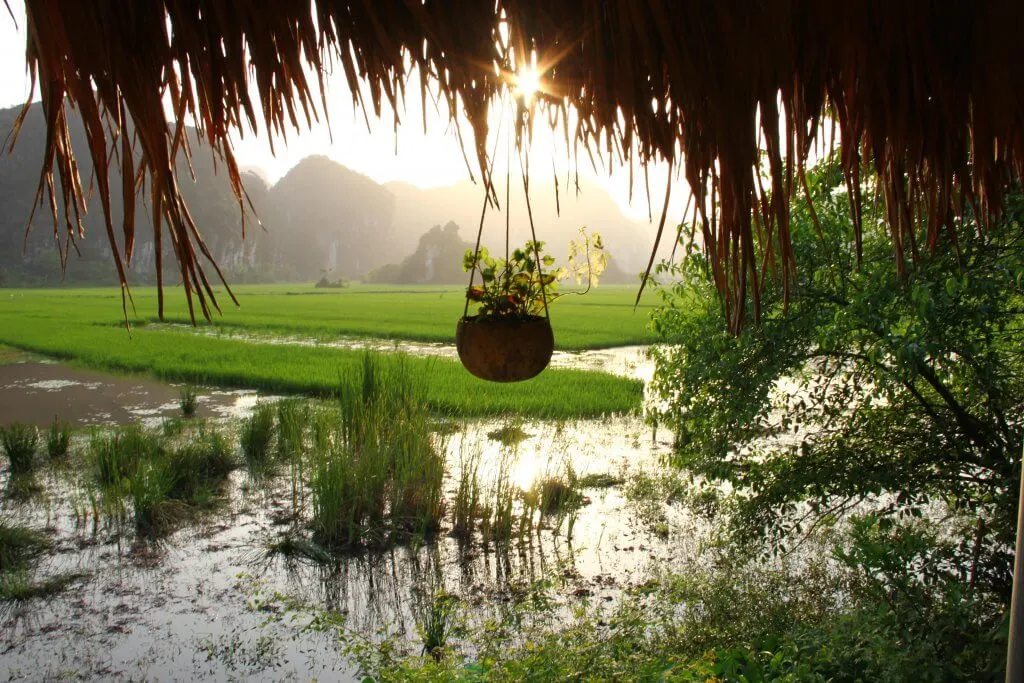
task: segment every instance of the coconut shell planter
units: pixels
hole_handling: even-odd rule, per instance
[[[481,379],[498,382],[511,382],[527,380],[536,376],[547,367],[554,349],[554,339],[550,321],[544,317],[532,316],[527,318],[505,317],[466,316],[459,320],[456,333],[456,345],[461,362],[470,373]]]

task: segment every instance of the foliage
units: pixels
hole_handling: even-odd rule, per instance
[[[959,579],[945,573],[944,551],[935,538],[936,528],[918,522],[911,526],[887,526],[876,517],[859,519],[848,534],[816,537],[804,556],[770,564],[750,561],[743,546],[725,545],[694,559],[680,559],[671,570],[635,586],[611,610],[586,602],[554,620],[489,620],[480,628],[466,629],[467,647],[449,641],[439,656],[419,657],[395,649],[395,644],[356,644],[350,647],[368,675],[381,680],[627,680],[862,681],[999,681],[1006,643],[993,604],[974,594],[958,594]]]
[[[34,463],[39,438],[38,431],[35,426],[21,423],[14,423],[0,429],[0,443],[3,447],[3,451],[8,459],[11,474],[23,474],[33,471]]]
[[[477,306],[476,315],[487,318],[529,318],[541,315],[545,310],[545,306],[551,303],[558,297],[557,282],[568,275],[563,268],[554,269],[555,258],[543,253],[544,247],[543,242],[528,241],[522,248],[515,249],[507,259],[492,257],[485,246],[477,252],[468,249],[463,258],[463,267],[466,272],[476,271],[482,284],[467,288],[467,298]]]
[[[544,242],[529,241],[521,248],[515,249],[507,259],[493,258],[485,246],[475,253],[472,249],[466,250],[463,259],[463,270],[479,274],[481,285],[468,287],[467,298],[477,305],[476,315],[487,318],[529,318],[541,315],[546,307],[566,294],[558,291],[558,281],[569,277],[569,270],[561,267],[555,268],[555,259],[544,252]],[[587,291],[596,284],[607,263],[600,234],[589,235],[581,228],[581,240],[570,242],[569,263],[578,285],[586,282]]]
[[[25,567],[27,564],[50,546],[47,538],[40,533],[30,528],[7,519],[0,518],[0,572],[6,572]]]
[[[961,537],[956,561],[970,568],[970,585],[1003,593],[1007,590],[1019,475],[1024,394],[1024,347],[1020,343],[1024,297],[1024,244],[1020,236],[1021,200],[1019,195],[1007,205],[1003,222],[953,248],[926,255],[901,280],[893,268],[890,239],[879,216],[865,215],[863,258],[858,265],[845,195],[835,168],[826,162],[809,177],[817,219],[806,208],[793,214],[792,225],[797,281],[788,305],[775,278],[767,278],[762,323],[737,337],[729,335],[705,257],[692,248],[681,265],[661,268],[678,281],[662,289],[665,303],[654,319],[657,330],[670,344],[658,353],[654,385],[661,400],[656,419],[676,432],[676,463],[716,487],[722,480],[744,493],[731,499],[732,527],[745,540],[766,537],[779,549],[810,528],[853,509],[873,508],[892,518],[947,512],[970,523]],[[969,214],[960,232],[978,232]]]

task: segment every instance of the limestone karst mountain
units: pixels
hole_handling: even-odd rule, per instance
[[[257,168],[242,173],[255,213],[247,218],[244,241],[238,204],[223,173],[217,175],[211,156],[189,131],[193,151],[191,169],[183,162],[176,171],[191,213],[229,282],[315,281],[325,275],[356,280],[387,264],[399,264],[414,253],[432,226],[461,225],[460,239],[472,242],[479,224],[481,187],[468,181],[448,187],[424,189],[401,183],[380,184],[323,156],[308,156],[271,186]],[[96,191],[91,194],[84,219],[85,235],[72,249],[66,272],[62,276],[49,206],[37,210],[27,237],[25,230],[35,196],[45,132],[41,109],[35,104],[26,119],[12,153],[0,156],[0,286],[28,286],[68,284],[116,284],[116,278]],[[653,226],[625,218],[615,203],[601,187],[584,185],[581,198],[561,190],[561,216],[556,213],[554,186],[538,178],[530,196],[538,235],[560,259],[581,225],[603,234],[606,247],[630,282],[645,263],[653,236]],[[128,274],[130,283],[147,284],[155,282],[153,231],[139,228]],[[522,243],[530,236],[523,193],[513,182],[511,234],[512,243]],[[85,179],[91,174],[91,163],[79,118],[70,116],[72,145]],[[491,212],[485,227],[485,244],[504,242],[505,213]],[[461,268],[461,252],[452,263],[438,263],[430,281],[453,280]],[[10,130],[20,108],[0,110],[0,139]],[[144,192],[136,208],[136,224],[145,225],[152,221]],[[123,208],[119,191],[111,195],[115,231],[118,235]],[[165,262],[171,261],[169,240],[165,240]],[[120,178],[112,174],[111,185],[120,188]],[[168,271],[167,278],[173,280],[178,273]]]

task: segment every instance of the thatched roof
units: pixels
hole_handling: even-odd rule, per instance
[[[965,238],[956,217],[969,207],[991,220],[999,209],[1003,190],[1021,174],[1024,157],[1024,93],[1019,32],[1024,24],[1024,3],[1017,1],[932,0],[822,2],[814,0],[558,0],[286,0],[146,0],[27,0],[29,68],[37,79],[50,131],[40,187],[65,200],[61,234],[77,235],[83,190],[68,140],[65,101],[73,105],[86,124],[99,195],[106,211],[109,192],[123,192],[126,207],[118,272],[132,256],[134,195],[146,191],[152,204],[158,270],[162,235],[170,237],[191,303],[195,291],[204,313],[214,298],[198,254],[209,256],[179,194],[172,161],[185,150],[181,127],[192,117],[223,164],[244,207],[244,196],[228,140],[229,131],[259,122],[272,132],[311,125],[326,110],[303,65],[322,75],[328,62],[340,63],[355,98],[366,83],[371,98],[361,105],[379,114],[382,102],[403,99],[411,66],[432,78],[453,110],[465,113],[480,168],[486,169],[487,109],[513,82],[511,56],[499,50],[499,21],[506,16],[511,45],[520,58],[535,49],[544,72],[544,95],[518,117],[519,128],[534,120],[564,128],[567,139],[627,165],[661,158],[682,169],[696,199],[693,215],[727,305],[733,330],[744,324],[745,301],[758,313],[760,283],[768,276],[790,281],[794,269],[788,229],[788,202],[801,197],[803,168],[823,121],[838,129],[859,242],[860,175],[869,162],[877,172],[893,240],[895,267],[903,273],[907,261]],[[126,181],[112,188],[104,169],[119,163]],[[117,254],[116,228],[107,211],[107,235]],[[568,106],[580,113],[573,130],[566,124]],[[132,121],[137,140],[123,133]],[[165,100],[175,115],[165,121]]]

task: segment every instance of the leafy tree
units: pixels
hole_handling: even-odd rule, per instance
[[[794,210],[792,228],[798,280],[787,308],[777,281],[765,283],[763,322],[737,337],[727,333],[723,310],[712,283],[708,263],[698,249],[691,248],[681,263],[660,268],[676,282],[662,287],[663,304],[653,322],[668,344],[659,352],[654,386],[661,400],[654,418],[676,431],[676,461],[714,489],[726,481],[739,493],[730,497],[732,531],[742,540],[767,539],[774,550],[784,549],[815,526],[851,511],[871,510],[884,519],[945,515],[959,542],[958,566],[967,584],[988,587],[1004,597],[1009,588],[1024,413],[1024,232],[1020,225],[1024,204],[1019,194],[1009,200],[1002,221],[981,231],[969,215],[958,228],[959,244],[924,256],[902,281],[892,265],[892,244],[878,207],[866,207],[862,262],[857,261],[845,189],[836,167],[826,162],[808,177],[815,213],[805,206]]]

